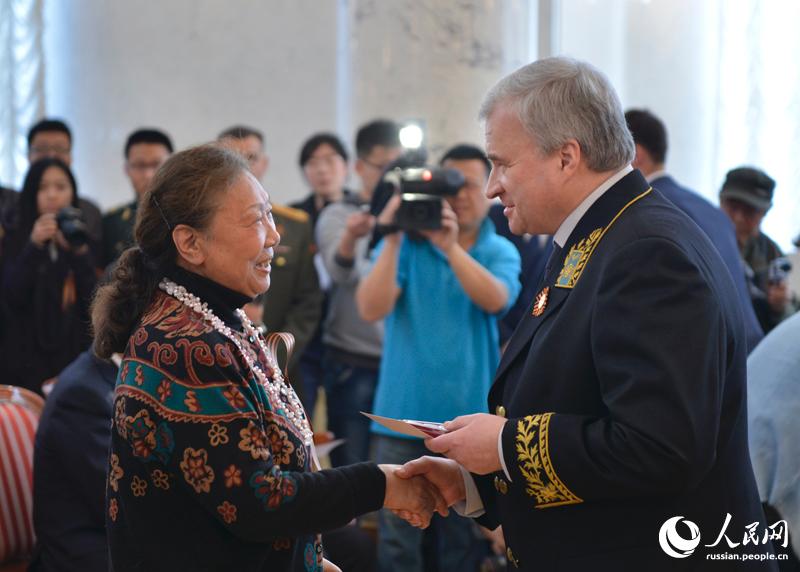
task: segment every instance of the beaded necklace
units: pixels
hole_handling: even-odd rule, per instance
[[[313,433],[301,403],[292,387],[286,383],[274,357],[267,347],[262,335],[251,322],[242,309],[237,309],[236,314],[243,323],[245,332],[251,340],[255,340],[266,357],[274,373],[272,381],[245,349],[239,338],[205,303],[181,286],[163,277],[158,287],[198,314],[218,332],[233,342],[251,370],[272,399],[270,400],[278,407],[275,413],[286,416],[301,431],[305,445],[311,447],[313,443]]]

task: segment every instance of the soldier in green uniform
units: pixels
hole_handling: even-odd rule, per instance
[[[270,289],[264,296],[264,324],[268,331],[288,332],[294,336],[295,344],[288,367],[289,378],[302,401],[306,403],[306,397],[302,391],[297,364],[304,348],[314,333],[321,318],[323,297],[314,263],[313,235],[308,213],[299,209],[273,204],[272,215],[281,240],[275,251],[275,256],[272,262],[271,283]],[[226,130],[218,136],[219,141],[242,154],[248,161],[251,171],[257,179],[262,180],[270,163],[264,149],[264,138],[260,132],[249,127],[237,126]],[[278,356],[282,358],[281,364],[285,364],[285,356]]]
[[[161,131],[153,129],[141,129],[133,132],[128,138],[125,147],[125,172],[130,180],[135,192],[134,200],[107,213],[103,218],[103,265],[107,267],[114,262],[133,242],[133,229],[139,200],[149,185],[158,169],[173,152],[173,146],[169,137]]]
[[[751,297],[756,314],[765,334],[798,309],[798,304],[789,290],[787,278],[791,266],[778,245],[768,236],[761,231],[761,222],[772,205],[775,181],[763,171],[750,167],[739,167],[728,172],[719,195],[722,210],[729,216],[735,228],[738,246],[750,281]]]

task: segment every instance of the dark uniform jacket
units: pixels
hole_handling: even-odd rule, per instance
[[[268,331],[289,332],[295,337],[295,344],[289,371],[294,386],[299,389],[299,384],[295,383],[296,365],[302,352],[316,330],[321,318],[323,294],[319,286],[318,276],[314,264],[314,253],[313,234],[308,214],[298,209],[273,204],[273,216],[276,227],[281,237],[280,244],[276,247],[272,264],[270,289],[264,294],[264,323]]]
[[[729,512],[728,537],[741,544],[746,525],[757,521],[761,535],[765,526],[748,453],[746,415],[746,346],[736,290],[716,250],[701,230],[634,171],[623,178],[593,204],[578,224],[544,278],[549,298],[538,297],[516,330],[501,361],[489,398],[490,410],[509,417],[502,434],[502,451],[512,482],[501,472],[477,478],[489,525],[502,524],[508,548],[509,568],[529,571],[640,570],[726,570],[725,562],[710,563],[705,557],[709,550],[727,549],[726,543],[710,549]],[[668,558],[659,546],[659,532],[664,521],[677,515],[696,524],[702,536],[695,553],[683,559]],[[690,538],[686,523],[678,532]],[[737,562],[737,569],[749,569],[747,562]],[[752,543],[736,550],[753,550]],[[758,570],[771,568],[760,562]]]
[[[89,350],[84,352],[61,373],[52,393],[48,397],[37,431],[34,453],[34,527],[37,539],[37,546],[30,572],[60,571],[65,572],[104,572],[108,570],[108,546],[105,527],[105,482],[111,433],[112,401],[117,368],[112,362],[99,359]]]
[[[652,185],[676,206],[690,217],[705,233],[716,248],[732,276],[743,314],[748,350],[751,351],[763,337],[763,331],[751,303],[743,264],[739,251],[733,226],[727,215],[697,194],[679,185],[672,177],[665,175],[652,180]]]
[[[133,230],[139,201],[135,200],[130,203],[117,208],[106,214],[102,219],[103,253],[102,265],[106,267],[118,259],[122,252],[133,245]]]

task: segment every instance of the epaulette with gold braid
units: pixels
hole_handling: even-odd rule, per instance
[[[272,209],[274,214],[299,222],[308,222],[310,218],[307,212],[295,208],[282,205],[273,204]]]

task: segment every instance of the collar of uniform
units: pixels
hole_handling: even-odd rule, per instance
[[[592,205],[608,190],[629,173],[633,170],[632,165],[626,165],[607,179],[581,202],[563,221],[554,235],[553,241],[560,247],[563,247],[577,225]]]
[[[669,176],[667,170],[661,169],[651,173],[645,177],[647,182],[651,184],[656,180],[665,177]]]

